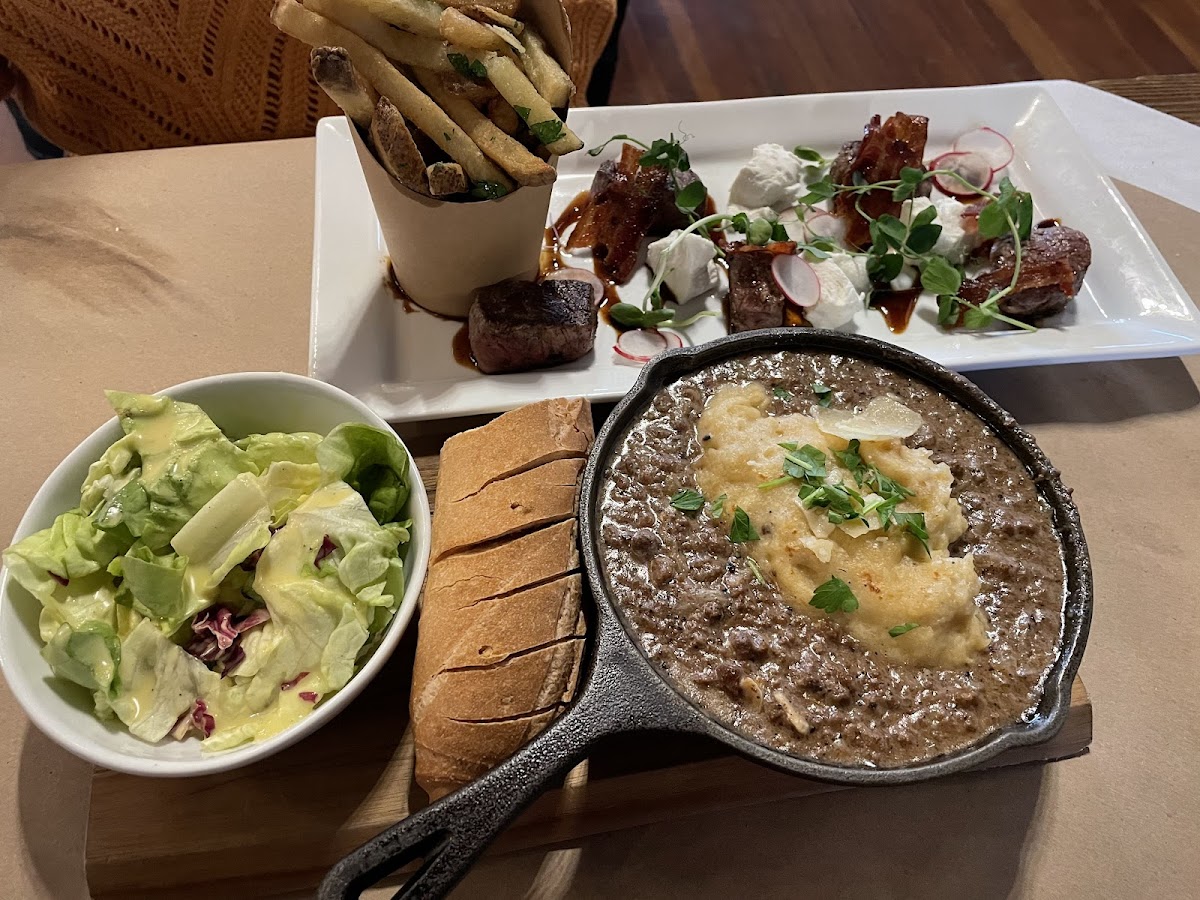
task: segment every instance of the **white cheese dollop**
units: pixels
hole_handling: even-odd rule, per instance
[[[771,207],[776,209],[795,204],[796,200],[805,193],[803,178],[805,163],[791,151],[778,144],[768,143],[755,147],[748,162],[738,173],[730,190],[729,205],[744,208]]]
[[[838,252],[829,255],[829,261],[835,264],[846,274],[856,291],[864,295],[871,291],[871,281],[868,273],[867,260],[866,256]]]
[[[916,283],[918,275],[918,271],[915,266],[909,264],[905,264],[896,278],[892,279],[889,285],[892,290],[897,291],[904,291],[912,289]]]
[[[859,291],[837,258],[840,254],[830,258],[813,262],[812,267],[817,276],[821,288],[819,302],[805,310],[805,316],[815,328],[838,328],[850,323],[857,312],[863,308],[864,302],[863,293]]]
[[[714,289],[719,285],[719,273],[715,263],[716,247],[708,238],[692,233],[686,234],[664,259],[665,250],[679,235],[681,231],[677,230],[667,236],[651,243],[647,250],[647,261],[657,277],[664,265],[667,269],[662,281],[670,290],[676,300],[681,303]]]
[[[942,231],[933,249],[934,253],[945,258],[952,263],[961,263],[977,244],[977,235],[967,235],[964,226],[963,215],[968,206],[953,198],[944,198],[933,201],[924,197],[917,197],[903,203],[900,217],[906,224],[913,218],[932,206],[937,212],[934,222],[942,226]]]

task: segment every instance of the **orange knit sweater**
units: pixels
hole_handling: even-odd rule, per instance
[[[317,119],[339,111],[310,79],[309,48],[277,31],[268,19],[273,0],[0,0],[0,98],[13,91],[32,126],[56,145],[78,154],[312,135]],[[581,97],[595,61],[608,38],[615,15],[615,0],[564,0],[571,21],[575,63],[571,69]]]

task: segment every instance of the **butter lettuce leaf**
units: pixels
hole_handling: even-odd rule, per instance
[[[170,635],[199,611],[209,604],[209,600],[195,591],[185,575],[189,559],[176,553],[156,554],[144,545],[137,545],[120,559],[120,571],[123,577],[119,599],[127,599],[133,609],[142,615],[153,618],[164,633]]]
[[[92,514],[97,527],[112,531],[123,528],[155,552],[165,550],[181,527],[228,483],[241,473],[258,473],[247,453],[233,444],[198,406],[166,398],[109,391],[108,397],[126,434],[119,456],[128,451],[139,459],[140,472],[113,491],[108,489]],[[111,470],[120,460],[110,462]]]
[[[255,466],[258,471],[264,473],[272,463],[285,462],[304,465],[317,463],[316,449],[323,439],[321,435],[307,432],[287,433],[274,432],[263,434],[254,434],[235,442],[235,446],[244,451],[247,457]]]
[[[210,597],[229,572],[256,551],[266,546],[271,537],[270,525],[272,520],[271,508],[257,476],[243,473],[232,480],[194,515],[171,540],[174,549],[188,560],[187,575],[196,593]]]
[[[91,521],[76,510],[60,515],[50,528],[34,533],[3,552],[3,562],[18,583],[35,596],[44,601],[66,582],[104,570],[113,559],[125,552],[129,545],[122,536],[108,533],[96,528]]]
[[[119,687],[118,668],[121,657],[121,642],[114,629],[107,623],[93,620],[84,623],[76,629],[66,624],[61,625],[42,650],[42,655],[57,675],[93,691],[105,694],[114,693]]]
[[[194,701],[216,694],[221,678],[206,668],[204,664],[172,642],[149,620],[143,619],[122,642],[118,676],[119,689],[110,701],[111,709],[135,736],[151,742],[157,742],[167,735],[183,713],[191,709]]]
[[[239,702],[247,711],[262,710],[280,698],[280,685],[307,671],[301,690],[323,697],[343,687],[352,676],[364,647],[394,612],[402,597],[403,575],[399,546],[408,533],[401,525],[380,526],[362,496],[345,483],[334,483],[315,490],[289,514],[286,525],[276,532],[257,563],[254,587],[270,609],[271,619],[243,642],[246,658],[234,673],[235,684],[252,675],[242,686]]]
[[[317,463],[305,464],[288,461],[272,462],[260,477],[260,482],[271,511],[272,522],[276,525],[281,525],[290,513],[306,497],[322,485],[322,471]]]
[[[317,457],[328,483],[343,481],[360,494],[377,521],[384,524],[398,519],[409,496],[408,475],[409,459],[395,434],[365,424],[349,423],[335,427],[317,447]]]

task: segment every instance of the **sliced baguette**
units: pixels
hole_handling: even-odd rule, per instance
[[[544,729],[572,698],[579,675],[586,625],[581,606],[582,586],[576,537],[577,483],[594,435],[587,401],[556,400],[516,410],[445,442],[434,514],[431,565],[425,588],[410,701],[416,748],[415,779],[435,799],[491,769]]]
[[[432,566],[427,577],[425,588],[426,596],[436,596],[440,616],[443,610],[456,611],[484,600],[513,593],[530,586],[554,580],[579,568],[579,557],[576,539],[577,524],[573,518],[536,531],[480,549],[450,555]]]
[[[558,642],[583,636],[580,627],[581,576],[574,574],[502,598],[487,600],[456,610],[445,610],[421,632],[422,649],[414,669],[414,685],[422,686],[412,694],[411,710],[418,727],[420,716],[445,690],[459,691],[458,679],[447,677],[497,669],[521,657],[534,655]],[[502,706],[494,696],[489,708],[471,715],[487,717]],[[438,712],[448,715],[448,707],[442,706]]]
[[[577,481],[585,463],[584,459],[559,459],[501,480],[493,481],[462,500],[450,501],[438,495],[435,505],[431,560],[436,562],[451,553],[460,551],[573,517],[577,507]]]
[[[439,502],[452,502],[462,500],[494,482],[559,459],[587,457],[594,436],[589,403],[580,399],[553,399],[528,405],[506,413],[481,427],[460,433],[447,440],[442,451],[444,456],[462,460],[465,464],[444,467],[439,476],[437,496]]]

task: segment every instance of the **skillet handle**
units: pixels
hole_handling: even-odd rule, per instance
[[[586,683],[571,708],[525,748],[487,774],[379,834],[336,864],[328,873],[319,888],[318,900],[357,900],[366,889],[406,864],[423,859],[422,865],[395,894],[394,898],[443,897],[456,885],[495,837],[557,779],[583,759],[601,737],[619,732],[677,727],[679,699],[672,689],[652,674],[613,617],[601,616],[595,637],[596,651]]]

